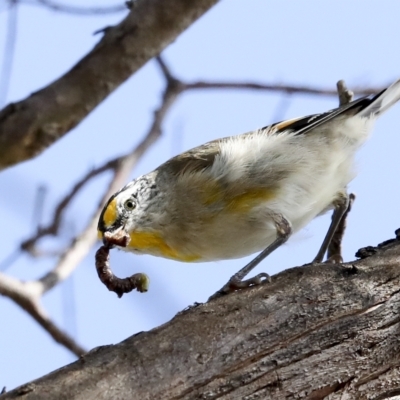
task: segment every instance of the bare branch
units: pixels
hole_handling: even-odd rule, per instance
[[[294,85],[274,83],[270,84],[265,83],[245,82],[216,82],[196,81],[198,82],[186,83],[185,86],[185,90],[212,89],[224,89],[247,90],[256,90],[279,93],[327,96],[337,96],[337,88],[322,88],[298,85]],[[388,86],[380,87],[371,87],[361,86],[354,88],[354,94],[361,96],[366,96],[378,93]]]
[[[78,356],[82,356],[87,351],[75,342],[75,340],[57,326],[46,314],[39,301],[41,292],[40,287],[40,283],[36,282],[22,282],[14,278],[8,276],[0,272],[0,294],[10,298],[38,322],[51,336],[54,340],[62,345]]]
[[[120,157],[118,157],[97,168],[90,171],[76,183],[69,193],[63,198],[57,206],[50,224],[45,227],[39,227],[35,235],[30,238],[25,240],[21,243],[20,248],[34,256],[38,255],[38,251],[36,248],[37,241],[43,237],[49,235],[54,236],[58,234],[61,224],[63,214],[67,207],[79,192],[90,180],[108,170],[115,169],[116,166]]]

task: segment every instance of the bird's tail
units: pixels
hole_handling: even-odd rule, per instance
[[[382,114],[392,106],[398,101],[400,100],[400,79],[371,99],[369,104],[364,108],[356,114],[362,117],[371,117],[375,116],[377,117]]]

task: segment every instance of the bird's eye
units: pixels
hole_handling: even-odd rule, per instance
[[[129,199],[125,201],[124,206],[127,211],[129,211],[133,210],[136,206],[135,202],[133,200]]]

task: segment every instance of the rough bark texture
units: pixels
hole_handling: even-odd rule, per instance
[[[158,54],[189,26],[219,0],[136,0],[131,12],[118,26],[106,28],[103,38],[95,48],[62,77],[46,87],[34,93],[23,101],[10,104],[0,112],[0,170],[33,157],[41,152],[73,128],[107,96],[149,60]]]
[[[394,240],[368,258],[341,265],[329,264],[310,265],[287,270],[274,277],[272,283],[247,290],[190,309],[179,314],[167,324],[148,332],[135,335],[116,345],[100,347],[90,352],[77,361],[44,377],[1,396],[1,400],[12,399],[129,399],[313,399],[372,399],[377,400],[393,398],[400,394],[400,316],[400,240]]]

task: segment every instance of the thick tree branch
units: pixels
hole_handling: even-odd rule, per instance
[[[325,399],[385,399],[400,391],[399,315],[400,299],[400,241],[395,239],[378,248],[373,256],[342,265],[330,264],[310,265],[291,269],[274,276],[272,283],[227,296],[182,312],[167,324],[148,332],[135,335],[117,345],[98,348],[85,355],[80,360],[31,383],[4,394],[2,400],[18,398],[21,393],[25,394],[24,399],[108,399],[112,398],[169,399]]]
[[[61,78],[22,101],[8,105],[0,113],[0,169],[28,159],[38,154],[73,128],[105,98],[115,89],[148,61],[157,55],[182,32],[219,0],[137,0],[132,10],[120,24],[106,30],[103,38],[94,49]]]

